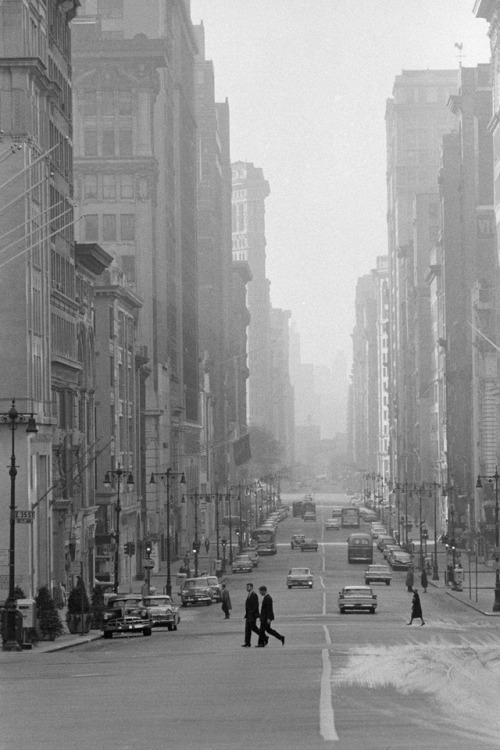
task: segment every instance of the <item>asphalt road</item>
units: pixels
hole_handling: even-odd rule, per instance
[[[339,496],[317,496],[318,515],[316,524],[307,524],[305,532],[321,541],[318,553],[290,549],[290,536],[305,529],[302,520],[290,517],[278,527],[279,552],[275,557],[263,558],[251,577],[256,587],[265,582],[274,599],[277,630],[286,636],[285,646],[272,638],[267,649],[242,649],[246,575],[228,577],[233,607],[231,620],[224,620],[219,605],[181,609],[182,620],[177,632],[155,630],[152,637],[135,636],[101,640],[71,650],[42,654],[32,652],[5,654],[0,671],[0,750],[130,750],[250,750],[314,750],[330,748],[345,750],[404,750],[411,748],[498,750],[500,746],[500,671],[499,618],[487,618],[431,587],[421,596],[426,624],[407,627],[411,596],[404,585],[404,573],[395,572],[391,586],[376,585],[379,607],[377,614],[339,615],[336,602],[339,588],[346,583],[363,583],[363,566],[348,565],[345,542],[347,530],[323,532],[322,520],[330,515],[331,503],[342,503]],[[310,566],[315,576],[314,589],[287,589],[284,581],[291,566]]]

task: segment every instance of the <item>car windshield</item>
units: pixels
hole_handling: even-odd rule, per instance
[[[184,583],[184,587],[187,588],[193,588],[206,587],[208,586],[208,582],[206,578],[202,578],[204,579],[186,579]]]
[[[207,579],[210,585],[218,585],[218,580],[216,576],[211,576]]]
[[[144,602],[146,606],[171,606],[172,604],[170,597],[166,596],[164,597],[144,597]]]
[[[308,575],[310,571],[306,568],[295,568],[290,570],[290,574],[295,575]]]

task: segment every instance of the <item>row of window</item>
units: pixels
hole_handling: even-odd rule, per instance
[[[135,186],[134,175],[130,173],[122,173],[118,174],[108,173],[102,174],[87,174],[83,175],[79,189],[83,198],[89,200],[97,199],[108,200],[116,200],[117,198],[125,200],[134,198],[135,192]]]
[[[87,125],[84,129],[83,140],[83,155],[88,157],[97,156],[133,156],[133,136],[131,124],[116,125],[112,124],[107,127],[105,123],[101,123],[101,127]]]
[[[95,241],[112,242],[116,241],[129,242],[135,240],[135,214],[87,214],[84,219],[84,236],[85,241]]]
[[[104,116],[127,116],[132,114],[133,108],[132,94],[130,90],[106,90],[87,89],[83,90],[78,90],[77,94],[81,114],[91,117]]]

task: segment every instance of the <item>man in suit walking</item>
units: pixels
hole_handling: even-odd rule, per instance
[[[252,631],[260,637],[260,631],[256,624],[256,622],[259,616],[259,602],[257,594],[253,590],[253,583],[247,583],[246,588],[247,592],[247,596],[245,604],[245,641],[242,647],[251,647],[251,635]]]
[[[259,586],[259,592],[263,597],[261,605],[259,642],[257,647],[265,647],[267,644],[269,639],[266,635],[266,633],[273,636],[281,642],[283,646],[285,642],[285,636],[280,635],[278,632],[271,627],[271,623],[274,619],[273,602],[272,598],[268,592],[267,594],[267,586]]]

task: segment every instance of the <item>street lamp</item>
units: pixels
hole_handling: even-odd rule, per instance
[[[229,554],[229,563],[232,567],[233,560],[233,556],[232,533],[232,514],[231,495],[231,491],[226,495],[229,505],[229,547],[230,545]]]
[[[160,478],[166,486],[167,496],[166,510],[167,514],[166,518],[167,534],[166,544],[167,548],[167,571],[166,592],[170,597],[172,593],[171,576],[170,528],[170,500],[171,480],[174,479],[180,478],[180,485],[186,485],[186,480],[184,472],[174,472],[171,467],[164,472],[156,473],[152,472],[150,479],[150,484],[156,484],[156,478]]]
[[[106,472],[103,484],[106,489],[110,489],[112,485],[112,476],[116,479],[117,492],[116,513],[116,526],[114,535],[115,543],[114,572],[114,593],[118,593],[119,579],[119,564],[120,542],[120,521],[121,505],[120,494],[122,479],[126,476],[127,490],[133,489],[134,481],[132,473],[123,469],[119,463],[117,468]]]
[[[500,542],[499,537],[499,510],[498,487],[500,476],[498,472],[498,467],[496,467],[494,475],[486,476],[478,475],[476,484],[476,488],[482,488],[481,478],[486,479],[490,482],[494,481],[495,487],[495,581],[494,598],[493,611],[496,612],[500,611],[500,551],[499,546]]]
[[[15,488],[17,472],[15,450],[15,433],[18,424],[27,424],[26,433],[36,433],[38,430],[33,413],[28,414],[17,411],[14,398],[10,410],[6,413],[0,413],[0,422],[9,425],[11,432],[11,459],[9,471],[10,479],[10,530],[9,553],[9,592],[4,617],[6,617],[6,639],[3,645],[3,651],[19,651],[20,647],[16,639],[16,609],[15,586],[15,537],[16,507]]]
[[[434,558],[433,565],[432,580],[439,580],[438,562],[437,551],[437,503],[438,489],[440,485],[435,481],[433,481],[432,485],[434,492]]]
[[[226,570],[226,549],[227,541],[225,537],[223,537],[221,541],[223,556],[222,569],[223,567],[223,574],[225,574]]]

